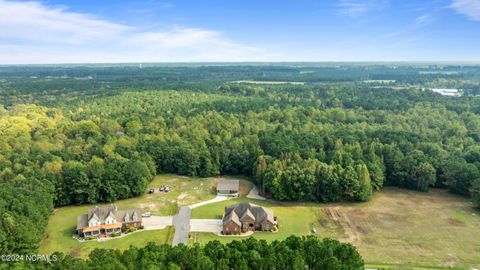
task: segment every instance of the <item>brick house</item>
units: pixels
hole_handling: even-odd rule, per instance
[[[138,209],[117,210],[116,205],[109,205],[109,206],[90,208],[88,214],[79,215],[77,218],[77,224],[76,231],[79,236],[88,237],[92,237],[107,236],[113,233],[121,233],[122,229],[130,227],[140,228],[142,225],[142,211]]]
[[[222,220],[223,227],[222,234],[239,234],[243,232],[250,231],[269,231],[275,227],[277,223],[272,210],[264,207],[249,203],[236,203],[236,204],[226,207],[224,213]]]

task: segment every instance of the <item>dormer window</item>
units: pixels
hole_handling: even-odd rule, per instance
[[[100,224],[100,220],[98,218],[94,213],[88,221],[88,225],[89,227],[96,226]]]
[[[99,220],[94,217],[93,217],[89,220],[88,225],[90,227],[99,225]]]
[[[106,224],[112,224],[116,223],[116,219],[112,212],[110,212],[106,218],[105,221]]]

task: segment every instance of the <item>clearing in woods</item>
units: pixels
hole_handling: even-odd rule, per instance
[[[273,240],[284,238],[291,234],[302,235],[311,234],[312,227],[316,229],[316,235],[321,238],[327,237],[354,244],[358,249],[368,264],[412,265],[422,267],[480,268],[480,213],[474,210],[471,203],[467,199],[450,194],[444,190],[432,189],[429,193],[425,193],[387,187],[376,193],[370,202],[363,203],[345,203],[325,204],[303,203],[282,203],[247,199],[243,198],[203,206],[192,210],[192,218],[221,218],[223,207],[238,201],[248,201],[271,208],[278,218],[280,229],[278,233],[257,232],[252,236],[259,239]],[[218,240],[222,242],[229,242],[240,237],[223,237],[208,233],[196,233],[197,242],[204,243],[210,240]]]
[[[76,224],[78,215],[87,213],[89,208],[106,204],[96,204],[94,205],[68,206],[55,209],[49,219],[45,233],[45,238],[41,243],[39,249],[40,254],[49,254],[55,251],[60,251],[68,255],[79,257],[83,257],[87,256],[89,252],[95,248],[113,248],[122,250],[127,248],[131,245],[138,246],[145,246],[148,242],[153,241],[159,244],[170,244],[172,240],[174,228],[170,227],[160,230],[138,232],[134,235],[116,239],[112,239],[104,242],[90,241],[82,243],[72,238]],[[154,215],[161,216],[169,216],[177,214],[180,205],[187,205],[211,199],[215,197],[215,192],[216,180],[212,178],[201,178],[189,177],[167,174],[156,176],[149,185],[149,188],[155,188],[154,194],[145,194],[141,196],[114,202],[119,209],[140,208],[145,212],[150,212]],[[171,190],[169,193],[157,191],[163,185],[169,186]]]

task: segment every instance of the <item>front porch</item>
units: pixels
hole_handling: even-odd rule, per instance
[[[106,226],[104,227],[102,226],[88,227],[83,230],[83,235],[85,238],[94,237],[102,237],[109,236],[114,233],[119,234],[121,233],[121,225],[117,226]]]

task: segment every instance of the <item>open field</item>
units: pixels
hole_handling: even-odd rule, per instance
[[[305,83],[306,82],[301,82],[277,81],[263,81],[245,80],[241,80],[237,81],[233,81],[233,83],[237,83],[254,84],[262,84],[279,85],[283,84],[298,85],[304,85]]]
[[[395,80],[365,80],[362,82],[367,83],[376,83],[387,84],[394,83],[397,81]]]
[[[456,267],[463,268],[480,266],[480,213],[474,211],[469,201],[463,198],[452,195],[442,190],[433,190],[428,193],[422,193],[393,188],[386,188],[382,191],[377,193],[371,201],[359,204],[340,203],[336,204],[286,203],[277,203],[251,200],[244,198],[203,206],[192,210],[192,218],[221,218],[224,206],[229,205],[237,201],[250,201],[257,204],[272,208],[278,218],[280,229],[279,233],[255,233],[254,238],[270,240],[284,238],[291,234],[302,235],[310,234],[311,228],[316,228],[318,237],[328,237],[351,243],[357,247],[367,263],[374,264],[408,264],[421,267]],[[222,237],[209,233],[197,233],[197,242],[204,243],[211,240],[227,242],[240,237]]]
[[[201,206],[192,210],[192,219],[218,219],[222,217],[224,207],[239,201],[256,203],[273,209],[279,221],[280,230],[276,233],[256,232],[254,238],[269,240],[282,239],[292,235],[310,235],[312,228],[316,228],[318,237],[329,237],[354,244],[359,250],[369,265],[411,265],[419,267],[480,267],[480,213],[475,212],[467,199],[452,195],[443,190],[433,190],[429,193],[423,193],[394,188],[386,188],[374,196],[371,201],[364,203],[342,203],[328,204],[275,202],[249,199],[245,197],[251,187],[251,182],[241,179],[241,197]],[[75,256],[85,256],[94,248],[111,248],[124,249],[133,244],[141,247],[151,240],[160,243],[171,243],[173,232],[172,227],[163,230],[139,232],[134,236],[129,236],[100,243],[94,242],[81,243],[71,238],[77,215],[85,213],[91,205],[63,207],[55,210],[50,218],[45,238],[40,247],[40,253],[50,253],[57,250]],[[209,178],[205,179],[185,177],[173,175],[160,175],[149,186],[157,188],[161,185],[170,185],[173,192],[152,194],[115,202],[119,208],[139,207],[156,215],[173,215],[177,213],[178,205],[186,205],[214,198],[215,179]],[[241,238],[235,236],[223,237],[210,233],[196,233],[197,242],[205,243],[211,240],[226,242]]]
[[[75,256],[86,256],[90,250],[99,247],[124,249],[133,244],[142,246],[150,241],[154,241],[158,243],[171,243],[172,229],[168,229],[153,231],[138,232],[133,236],[129,236],[100,243],[95,241],[84,243],[79,242],[71,237],[76,226],[77,215],[86,213],[93,205],[83,205],[81,206],[68,206],[55,209],[50,218],[45,233],[45,238],[40,245],[39,252],[47,254],[56,251],[60,251]],[[145,194],[141,196],[124,200],[116,201],[115,203],[119,209],[136,208],[140,208],[144,211],[149,211],[156,215],[173,215],[177,214],[179,205],[186,205],[215,198],[214,189],[216,181],[211,178],[196,178],[173,175],[159,175],[149,184],[149,188],[155,188],[155,193],[151,194]],[[162,185],[167,185],[171,187],[172,191],[168,193],[158,192],[158,188]],[[100,206],[104,204],[96,204]]]
[[[162,175],[157,175],[147,187],[156,189],[154,194],[145,194],[141,196],[123,200],[117,201],[114,203],[120,208],[140,208],[144,211],[148,211],[155,215],[159,215],[163,216],[170,215],[175,215],[178,211],[178,207],[182,205],[187,205],[211,199],[215,197],[215,191],[216,181],[211,178],[201,178],[189,177],[167,174]],[[158,191],[158,188],[162,185],[170,186],[173,189],[167,193]],[[86,206],[87,210],[90,206]]]

